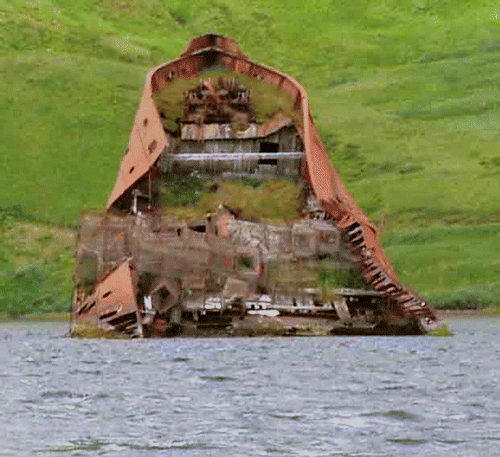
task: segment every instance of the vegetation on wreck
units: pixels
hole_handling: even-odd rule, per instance
[[[430,331],[429,334],[430,336],[439,337],[445,337],[452,336],[453,334],[449,329],[448,325],[446,323],[442,323],[439,327]]]
[[[267,281],[272,284],[279,284],[280,290],[292,292],[300,288],[306,288],[315,287],[324,301],[333,300],[336,296],[335,289],[342,288],[348,288],[366,290],[371,290],[371,286],[364,281],[359,271],[353,268],[342,270],[338,270],[331,266],[329,259],[323,259],[319,261],[306,263],[299,269],[293,264],[271,260],[268,266],[268,276]]]
[[[189,176],[182,180],[175,180],[162,186],[160,190],[161,205],[164,213],[181,220],[190,220],[217,213],[223,205],[233,208],[248,218],[258,220],[270,222],[284,222],[299,218],[301,190],[299,185],[283,180],[273,180],[267,181],[256,187],[247,184],[257,184],[251,181],[237,182],[206,183],[196,178]]]
[[[164,128],[170,132],[176,134],[179,128],[179,121],[183,116],[185,108],[184,101],[186,92],[194,88],[200,79],[206,79],[210,78],[216,81],[221,77],[228,80],[235,79],[251,91],[252,98],[258,123],[262,123],[270,119],[274,114],[281,113],[294,120],[297,125],[301,125],[301,117],[294,108],[294,102],[283,89],[278,86],[260,81],[243,74],[232,72],[228,70],[220,70],[220,71],[204,73],[197,78],[188,80],[177,78],[170,82],[153,96],[157,108],[161,115]]]
[[[70,335],[68,335],[72,337],[83,338],[90,338],[95,339],[99,338],[110,339],[130,339],[121,334],[110,331],[97,326],[94,322],[80,322],[72,325]]]

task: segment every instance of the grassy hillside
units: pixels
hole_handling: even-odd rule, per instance
[[[74,227],[82,207],[103,207],[112,187],[128,138],[147,68],[177,56],[191,37],[211,30],[234,37],[252,59],[280,69],[298,78],[309,91],[311,105],[334,164],[361,206],[375,222],[385,228],[384,243],[403,281],[439,304],[500,303],[500,198],[500,147],[498,142],[500,114],[500,7],[496,1],[429,0],[287,1],[256,0],[236,4],[228,0],[194,1],[96,0],[0,0],[0,135],[1,179],[0,196],[2,245],[6,254],[0,284],[0,296],[12,285],[19,269],[34,265],[45,273],[28,281],[43,283],[60,302],[70,286],[57,280],[71,270],[69,250],[65,248],[55,257],[34,252],[21,257],[12,253],[24,243],[22,223],[51,232],[52,225]]]

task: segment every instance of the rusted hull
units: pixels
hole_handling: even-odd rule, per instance
[[[245,173],[245,167],[256,168],[253,162],[278,164],[281,159],[297,169],[301,180],[307,183],[325,221],[335,228],[348,251],[349,259],[356,267],[364,279],[388,304],[385,309],[383,320],[376,325],[366,324],[363,331],[373,330],[391,332],[397,328],[414,328],[415,332],[424,333],[437,326],[436,314],[430,304],[399,283],[396,273],[381,248],[377,231],[348,192],[335,169],[331,165],[309,109],[307,93],[295,79],[283,73],[251,61],[231,38],[215,35],[207,35],[192,40],[180,58],[154,68],[148,72],[141,100],[133,126],[126,154],[123,159],[117,179],[106,206],[108,214],[125,214],[140,195],[152,202],[152,183],[161,163],[168,167],[175,166],[176,162],[203,164],[208,160],[213,164],[228,163],[230,168],[240,167],[238,172]],[[280,88],[293,103],[293,114],[300,142],[297,150],[274,155],[266,150],[254,154],[214,153],[211,149],[209,154],[177,154],[173,147],[180,142],[164,129],[160,114],[154,102],[154,95],[177,79],[192,80],[215,68],[222,68]],[[75,320],[89,319],[91,311],[98,325],[107,325],[114,319],[136,316],[136,323],[124,327],[133,335],[156,335],[178,331],[183,328],[179,321],[191,322],[181,297],[184,283],[180,273],[169,275],[179,283],[178,301],[173,300],[176,293],[173,286],[164,286],[164,294],[174,301],[169,306],[180,309],[172,324],[165,309],[160,316],[148,315],[147,303],[138,302],[138,279],[134,277],[132,264],[141,257],[141,251],[128,246],[121,255],[131,258],[94,286],[90,294],[81,299],[86,303],[94,299],[100,304],[89,308],[79,304],[75,306]],[[255,117],[250,108],[249,94],[233,80],[234,89],[240,90],[245,122],[249,123],[245,134],[233,133],[229,136],[234,139],[263,138],[289,126],[291,121],[288,117],[279,116],[259,125],[254,123]],[[228,138],[226,123],[212,124],[196,120],[182,126],[181,141],[208,141]],[[204,87],[201,81],[198,89],[186,95],[187,105],[196,107],[196,97],[207,93],[213,98],[228,90],[216,92],[208,81]],[[173,271],[192,269],[183,255],[169,264]],[[353,332],[357,326],[342,323],[340,330]],[[199,248],[210,253],[217,249],[216,244]],[[342,321],[340,307],[332,320]],[[122,297],[111,305],[109,296]],[[123,273],[128,267],[130,279],[123,279]],[[192,324],[196,328],[202,328],[200,324]],[[112,289],[111,295],[102,296]]]

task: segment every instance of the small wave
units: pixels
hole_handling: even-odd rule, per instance
[[[40,396],[43,398],[55,399],[72,398],[84,398],[87,396],[84,394],[79,394],[63,390],[59,390],[61,391],[49,391],[43,392]]]
[[[96,375],[100,375],[103,373],[99,370],[88,370],[74,369],[69,372],[69,374],[73,375],[74,374],[87,374]]]
[[[391,386],[383,387],[377,390],[387,391],[396,390],[402,390],[407,388],[406,386],[396,385],[395,386]]]
[[[401,421],[405,421],[418,422],[420,421],[420,418],[416,415],[406,412],[402,410],[391,410],[381,415],[384,417]]]
[[[110,395],[105,393],[100,393],[94,396],[96,397],[94,398],[99,399],[105,399],[110,398]]]
[[[70,444],[66,445],[58,446],[50,449],[50,452],[57,453],[66,454],[81,451],[101,451],[106,446],[106,442],[96,439],[97,440],[81,441],[70,441]]]
[[[450,439],[437,439],[436,442],[444,444],[462,444],[467,442],[466,440]]]
[[[271,417],[279,419],[285,419],[297,421],[301,420],[303,416],[293,413],[283,413],[279,414],[270,414],[270,418]]]
[[[393,443],[397,444],[401,444],[411,446],[415,446],[425,444],[429,442],[429,440],[425,439],[419,439],[403,438],[399,439],[395,438],[396,439],[387,439],[387,441]]]
[[[233,381],[235,380],[235,378],[227,376],[201,376],[200,379],[214,381],[218,382]]]

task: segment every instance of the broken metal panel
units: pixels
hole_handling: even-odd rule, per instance
[[[122,161],[115,185],[108,199],[106,209],[109,210],[113,204],[125,194],[136,182],[147,174],[158,159],[163,151],[168,149],[169,144],[169,140],[164,132],[162,124],[152,98],[151,88],[148,80],[144,90],[142,99],[137,112],[126,153]]]
[[[150,293],[152,310],[160,315],[163,315],[173,308],[179,306],[182,295],[182,285],[178,279],[166,279],[160,277],[153,285]]]
[[[75,321],[88,321],[93,322],[97,324],[99,320],[96,297],[93,295],[87,296],[81,289],[77,289],[73,304],[73,317]]]
[[[285,128],[293,125],[293,121],[281,113],[279,113],[268,121],[263,124],[251,123],[243,127],[230,123],[204,123],[200,124],[194,123],[183,123],[181,126],[181,140],[223,140],[242,139],[265,138]]]
[[[76,299],[73,306],[74,312],[73,316],[76,322],[91,321],[101,328],[134,335],[142,335],[142,317],[136,301],[135,281],[131,259],[127,259],[106,274],[97,284],[93,292],[87,295],[81,288],[77,288]]]
[[[131,261],[129,258],[105,278],[96,288],[95,295],[97,302],[97,307],[99,318],[102,319],[113,311],[113,319],[122,315],[134,313],[138,310],[135,295],[134,282],[132,276],[132,270]]]

